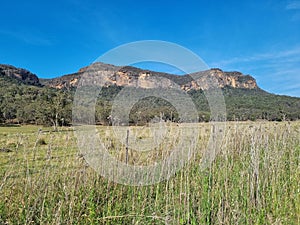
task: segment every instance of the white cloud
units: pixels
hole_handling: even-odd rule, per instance
[[[226,60],[222,60],[218,62],[211,63],[212,66],[218,66],[222,67],[239,63],[255,62],[262,61],[266,61],[275,62],[273,61],[279,62],[277,61],[284,62],[300,62],[300,46],[295,48],[281,51],[277,52],[267,53],[262,53],[251,56],[234,57],[234,58]]]
[[[291,19],[292,22],[299,22],[300,20],[300,2],[299,0],[297,1],[293,1],[287,4],[285,8],[287,10],[292,12]]]
[[[286,10],[295,10],[300,9],[300,1],[292,1],[294,2],[290,2],[290,3],[286,5]]]
[[[246,56],[231,58],[233,59],[224,60],[210,64],[211,67],[218,67],[224,70],[237,70],[244,73],[249,73],[255,77],[258,81],[260,86],[264,89],[273,93],[291,95],[300,97],[300,47],[296,47],[285,50],[268,52],[257,54],[250,56]]]
[[[31,45],[42,46],[48,46],[54,44],[49,39],[44,37],[40,34],[35,34],[32,32],[20,32],[5,30],[0,30],[0,34],[9,36],[24,42]]]

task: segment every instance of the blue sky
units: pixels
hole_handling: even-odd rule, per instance
[[[232,0],[220,1],[163,1],[159,0],[147,1],[87,1],[73,0],[51,1],[12,1],[1,1],[0,26],[0,63],[10,64],[27,69],[35,73],[40,77],[53,77],[74,72],[80,68],[91,63],[100,56],[111,49],[129,42],[143,40],[162,40],[176,43],[185,47],[196,53],[211,67],[217,67],[227,71],[238,71],[254,76],[262,88],[273,93],[300,96],[300,1],[276,0],[268,0],[236,1]]]

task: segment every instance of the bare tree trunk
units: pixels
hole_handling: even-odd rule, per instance
[[[55,125],[54,130],[57,131],[58,127],[58,113],[56,113],[55,116]]]

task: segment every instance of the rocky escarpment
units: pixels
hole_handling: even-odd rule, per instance
[[[0,76],[4,76],[12,78],[22,82],[22,83],[30,85],[41,86],[41,84],[38,77],[34,74],[24,69],[15,67],[10,65],[0,64]]]
[[[251,76],[249,75],[245,75],[239,72],[224,72],[220,69],[212,69],[207,71],[196,73],[190,75],[195,79],[191,81],[186,83],[181,86],[181,89],[188,91],[193,90],[201,90],[199,89],[205,90],[209,89],[212,85],[207,81],[209,80],[216,83],[219,88],[232,87],[232,88],[253,89],[258,89],[258,86],[255,79]]]
[[[158,88],[156,87],[168,88],[178,85],[181,89],[186,91],[195,90],[205,90],[210,88],[209,80],[215,82],[218,87],[223,88],[228,86],[234,88],[254,89],[258,88],[257,84],[254,78],[249,75],[245,75],[239,72],[225,72],[219,69],[213,69],[182,76],[145,70],[129,66],[121,67],[111,65],[102,63],[96,63],[90,66],[82,68],[76,73],[67,75],[57,78],[46,80],[42,80],[42,83],[47,86],[59,89],[69,89],[77,86],[79,81],[82,76],[90,76],[94,79],[101,79],[101,83],[105,86],[124,86],[144,88]]]

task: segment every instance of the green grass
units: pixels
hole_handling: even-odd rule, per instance
[[[13,152],[0,152],[0,224],[300,224],[300,123],[245,122],[241,123],[228,123],[220,152],[211,166],[203,171],[199,165],[208,140],[210,128],[210,124],[199,124],[200,135],[196,153],[188,165],[168,180],[154,185],[136,187],[112,183],[97,174],[84,160],[79,153],[72,128],[62,128],[57,132],[52,132],[51,128],[42,128],[41,132],[38,126],[0,127],[0,148],[9,148]],[[162,144],[157,148],[161,154],[158,159],[154,154],[145,152],[141,153],[133,151],[129,159],[130,164],[145,165],[168,156],[166,149],[176,135],[170,136]],[[112,154],[120,160],[124,160],[124,145],[113,138],[111,127],[98,127],[99,133]],[[147,139],[149,134],[147,130],[141,132],[140,128],[130,128],[138,130],[135,137],[139,140]],[[171,130],[176,133],[176,125]]]

